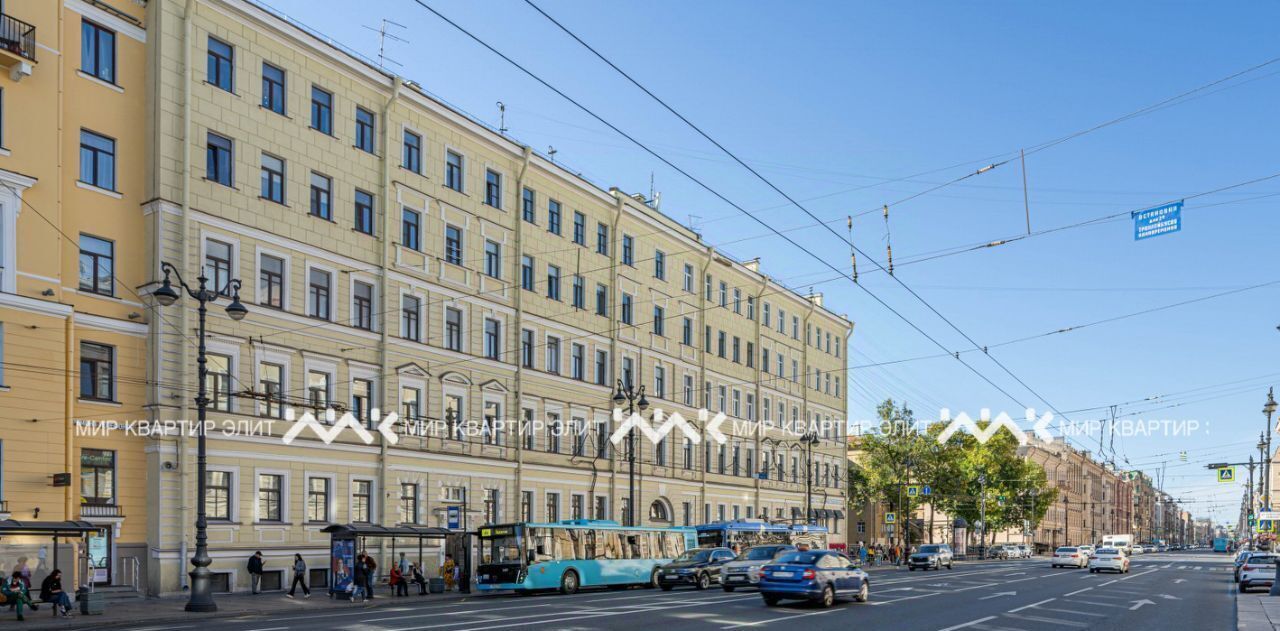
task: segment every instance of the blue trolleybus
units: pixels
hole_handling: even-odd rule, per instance
[[[478,529],[480,561],[476,572],[478,589],[486,591],[507,590],[526,593],[542,590],[557,590],[568,595],[584,587],[637,585],[656,586],[658,567],[681,555],[687,549],[697,547],[697,535],[693,528],[624,527],[614,521],[596,520],[567,520],[551,523],[524,523],[484,526]]]
[[[824,526],[810,525],[800,525],[773,524],[760,520],[747,519],[743,520],[720,521],[696,526],[698,545],[702,547],[736,547],[741,550],[757,545],[780,544],[798,545],[802,543],[814,549],[825,549],[827,545],[827,530]]]

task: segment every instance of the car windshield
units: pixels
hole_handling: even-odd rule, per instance
[[[780,548],[776,546],[765,546],[763,547],[756,547],[750,548],[737,558],[740,560],[770,560],[776,555]]]
[[[943,549],[942,546],[934,545],[924,545],[919,548],[919,552],[927,554],[930,553],[937,553],[942,552]]]
[[[1275,555],[1265,554],[1254,554],[1249,556],[1246,562],[1251,565],[1270,564],[1274,564],[1277,557]]]
[[[687,551],[674,560],[680,562],[707,562],[712,554],[712,550],[702,549],[697,550],[691,550]]]
[[[1073,553],[1078,551],[1077,548],[1071,547],[1061,547],[1057,549],[1057,553]]]
[[[820,555],[813,552],[791,552],[778,557],[777,562],[781,564],[787,564],[810,565],[814,564]]]
[[[1101,556],[1106,555],[1115,555],[1119,552],[1115,549],[1105,548],[1097,551],[1097,555]]]

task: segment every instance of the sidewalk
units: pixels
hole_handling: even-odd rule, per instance
[[[1280,629],[1280,598],[1262,594],[1237,594],[1236,599],[1237,627],[1238,631],[1272,631]]]
[[[225,594],[214,596],[219,611],[212,613],[189,613],[184,611],[186,596],[178,596],[109,602],[103,615],[79,615],[78,605],[72,618],[53,617],[50,606],[41,606],[39,610],[25,612],[25,622],[16,627],[15,614],[0,606],[0,625],[27,630],[46,630],[132,628],[199,622],[243,616],[266,616],[288,614],[303,611],[319,613],[332,610],[344,611],[363,608],[372,609],[430,603],[459,602],[482,595],[477,593],[465,594],[454,592],[424,596],[393,597],[380,595],[373,600],[358,604],[329,598],[325,592],[317,590],[309,600],[299,594],[294,600],[284,596],[285,592],[267,592],[259,595],[241,594]]]

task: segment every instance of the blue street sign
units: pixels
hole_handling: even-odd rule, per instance
[[[769,475],[765,472],[761,472],[757,474],[757,478],[761,480],[767,480]]]
[[[931,487],[927,485],[925,485],[921,487],[921,495],[927,496],[931,495]]]
[[[447,527],[452,530],[457,530],[460,526],[460,507],[455,505],[447,506]]]
[[[1134,221],[1134,237],[1135,241],[1149,238],[1181,230],[1181,211],[1183,207],[1183,201],[1180,201],[1145,210],[1132,212],[1131,215]]]

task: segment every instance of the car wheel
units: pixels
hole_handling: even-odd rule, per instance
[[[771,607],[779,604],[780,600],[778,597],[769,595],[763,595],[763,600],[766,605]]]
[[[868,602],[869,598],[869,586],[867,582],[863,581],[861,588],[857,595],[854,596],[856,602],[863,603]]]
[[[818,603],[821,608],[830,608],[835,602],[835,595],[834,590],[830,585],[826,585],[823,590]]]
[[[908,566],[909,571],[914,571],[915,569],[915,567],[913,566]]]
[[[673,586],[668,584],[660,584],[659,586],[662,591],[671,591],[673,588]]]
[[[567,570],[562,576],[559,590],[561,594],[571,595],[577,592],[579,587],[579,578],[575,570]]]
[[[653,588],[659,586],[659,569],[655,567],[652,571],[649,582],[646,586],[648,588]]]
[[[728,592],[732,592],[735,590],[735,586],[727,585],[723,585],[723,591]]]
[[[704,573],[700,573],[697,578],[695,587],[699,590],[703,590],[707,589],[710,585],[710,578],[708,574]]]
[[[952,570],[953,568],[953,562],[948,562],[947,567],[948,570]]]

